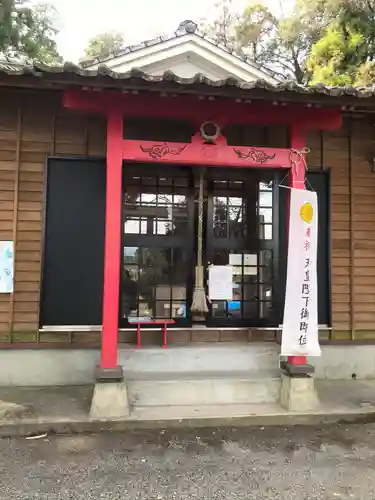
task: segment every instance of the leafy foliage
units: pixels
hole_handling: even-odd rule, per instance
[[[236,27],[236,39],[238,43],[246,52],[254,62],[261,62],[269,57],[269,46],[276,27],[276,20],[267,7],[261,4],[255,4],[246,8],[240,18]]]
[[[0,54],[4,57],[17,57],[28,58],[50,64],[61,62],[62,60],[58,53],[55,38],[58,32],[56,27],[57,15],[56,9],[52,6],[48,4],[38,4],[32,8],[23,0],[0,0]]]
[[[375,4],[374,0],[297,0],[293,10],[289,13],[278,18],[262,4],[252,2],[243,13],[234,13],[231,0],[222,0],[216,7],[217,17],[209,26],[218,40],[227,45],[234,45],[236,50],[244,52],[255,62],[260,63],[280,73],[283,77],[293,79],[300,83],[315,83],[320,82],[330,85],[370,85],[375,83]]]
[[[356,73],[354,83],[355,86],[364,87],[369,86],[375,84],[375,62],[369,61],[361,65],[360,65]]]
[[[230,12],[231,4],[229,0],[223,0],[217,6],[217,10],[220,14],[210,26],[211,32],[216,29],[216,38],[226,44],[226,40],[230,39],[237,49],[245,53],[255,62],[262,63],[280,73],[285,77],[294,79],[301,83],[307,83],[309,74],[306,70],[306,63],[307,55],[313,45],[319,38],[332,17],[327,8],[328,0],[297,0],[294,11],[286,17],[278,18],[262,3],[251,3],[241,14]],[[227,36],[222,36],[223,32]]]
[[[294,10],[286,17],[280,19],[277,25],[277,33],[273,41],[272,47],[272,51],[274,62],[279,64],[283,70],[284,74],[293,78],[299,83],[308,83],[310,76],[306,66],[307,57],[313,46],[320,38],[326,27],[330,21],[332,15],[327,6],[328,0],[297,0]]]
[[[313,47],[307,65],[314,83],[319,81],[331,85],[359,84],[368,85],[375,83],[372,60],[373,62],[375,54],[375,5],[372,1],[356,0],[338,0],[332,6],[335,18],[326,29],[321,38]]]
[[[104,57],[123,48],[125,44],[123,35],[121,33],[111,32],[106,32],[97,35],[90,39],[87,46],[85,50],[85,55],[88,57]]]

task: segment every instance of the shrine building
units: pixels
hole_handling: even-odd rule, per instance
[[[14,290],[0,294],[0,377],[2,385],[55,385],[92,383],[97,380],[125,380],[130,369],[134,380],[138,359],[142,373],[163,368],[170,374],[184,370],[214,372],[252,369],[275,381],[267,397],[273,399],[280,376],[279,351],[285,292],[288,233],[288,204],[290,187],[317,191],[319,212],[318,253],[318,319],[322,358],[307,360],[303,355],[283,360],[290,370],[323,378],[375,377],[375,95],[372,89],[309,87],[283,81],[275,74],[217,46],[198,34],[192,23],[186,23],[170,38],[131,48],[110,58],[54,68],[36,64],[0,64],[0,241],[14,243]],[[208,295],[209,266],[232,266],[232,300],[207,300],[207,310],[200,312],[191,308],[197,283],[196,266],[201,267],[200,285]]]

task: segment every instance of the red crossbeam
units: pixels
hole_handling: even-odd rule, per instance
[[[216,144],[207,144],[198,133],[192,139],[191,143],[182,143],[147,141],[137,140],[124,140],[122,144],[122,151],[123,159],[127,161],[142,162],[151,162],[194,165],[235,167],[248,168],[291,168],[291,149],[232,146],[227,146],[224,137],[217,138]]]

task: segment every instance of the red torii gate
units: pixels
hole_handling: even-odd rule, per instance
[[[104,273],[102,347],[99,378],[122,379],[122,369],[117,365],[120,268],[122,189],[122,161],[199,165],[215,167],[280,168],[289,173],[289,187],[305,189],[305,165],[304,156],[308,131],[316,129],[325,130],[340,128],[342,123],[341,109],[333,107],[314,107],[308,104],[254,102],[228,99],[198,100],[198,96],[186,95],[166,95],[154,92],[139,93],[88,89],[84,90],[67,90],[64,94],[63,105],[68,108],[106,116],[107,120],[105,258]],[[123,139],[123,117],[136,117],[189,118],[196,126],[198,131],[202,123],[209,121],[215,123],[221,128],[229,123],[244,124],[289,124],[291,149],[228,146],[225,138],[220,136],[211,144],[207,144],[199,132],[194,135],[190,143],[174,143]],[[305,356],[290,356],[287,363],[292,366],[308,364]],[[303,365],[298,371],[303,371]]]

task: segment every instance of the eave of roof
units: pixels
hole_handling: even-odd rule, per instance
[[[364,88],[356,88],[351,86],[339,87],[329,87],[322,84],[307,86],[300,85],[293,81],[284,81],[273,85],[263,80],[258,80],[250,82],[242,82],[232,76],[220,81],[212,80],[200,74],[190,78],[182,78],[169,71],[160,76],[149,75],[137,69],[124,73],[116,72],[102,64],[96,69],[86,69],[71,63],[66,63],[60,66],[52,67],[40,63],[26,64],[20,64],[0,63],[0,85],[26,87],[59,88],[66,88],[70,86],[78,86],[88,88],[102,89],[167,92],[187,93],[244,99],[259,99],[290,100],[311,103],[345,105],[361,103],[375,108],[375,86]]]

